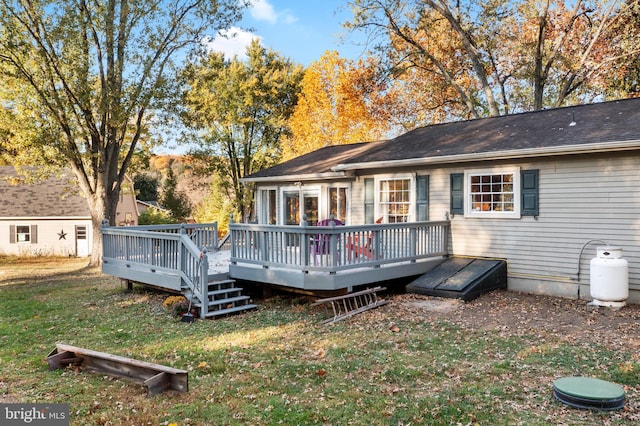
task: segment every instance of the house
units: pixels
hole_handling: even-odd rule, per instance
[[[23,256],[89,256],[92,245],[93,235],[91,217],[86,199],[81,195],[74,177],[69,171],[30,183],[25,182],[16,172],[13,166],[0,166],[0,237],[0,256],[10,255]],[[129,179],[124,186],[118,208],[119,224],[137,224],[137,212],[132,183]]]
[[[508,263],[508,287],[512,290],[568,297],[590,299],[590,259],[594,257],[598,246],[619,246],[629,265],[629,301],[640,303],[640,98],[601,103],[435,125],[419,128],[389,140],[348,145],[329,146],[243,178],[255,191],[255,218],[260,225],[282,225],[313,224],[332,215],[346,225],[372,224],[380,217],[385,225],[427,221],[450,221],[449,250],[451,255],[503,259]]]

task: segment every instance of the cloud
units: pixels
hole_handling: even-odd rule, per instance
[[[273,6],[269,2],[268,0],[253,0],[249,9],[249,12],[252,18],[258,21],[265,21],[271,24],[275,24],[279,22],[287,24],[291,24],[297,21],[297,17],[290,13],[288,9],[280,12],[276,12]]]
[[[205,44],[210,51],[222,52],[226,58],[231,58],[235,56],[242,60],[246,59],[246,49],[252,40],[256,39],[260,42],[262,38],[252,33],[236,27],[232,27],[227,30],[222,30],[215,38],[211,39],[205,40]]]
[[[249,10],[251,16],[255,19],[259,21],[266,21],[272,24],[277,23],[278,17],[272,5],[266,0],[253,0]]]

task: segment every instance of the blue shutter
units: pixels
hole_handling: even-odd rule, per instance
[[[38,243],[37,225],[31,225],[30,238],[30,243],[34,244]]]
[[[416,221],[429,221],[429,176],[416,176]]]
[[[9,239],[10,244],[15,244],[16,242],[16,226],[14,225],[10,225]]]
[[[533,170],[525,170],[521,171],[521,216],[539,216],[539,182],[538,178],[539,170],[535,169]]]
[[[373,224],[374,222],[375,193],[374,184],[374,178],[365,178],[364,181],[365,194],[364,195],[364,214],[365,224]]]
[[[450,175],[450,214],[464,214],[464,173],[456,173]]]

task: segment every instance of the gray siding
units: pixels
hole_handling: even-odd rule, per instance
[[[640,291],[640,195],[639,184],[640,156],[601,158],[567,158],[563,161],[554,161],[515,164],[523,169],[540,169],[540,215],[536,218],[502,219],[473,218],[456,215],[452,220],[452,253],[458,255],[496,257],[509,259],[509,280],[521,290],[540,293],[570,295],[588,298],[589,263],[596,253],[596,247],[606,244],[623,247],[623,257],[628,260],[630,289]],[[431,172],[431,213],[436,220],[449,209],[449,173],[463,172],[465,167]],[[640,300],[636,294],[631,296],[631,300]]]

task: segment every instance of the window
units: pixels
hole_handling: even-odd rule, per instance
[[[29,243],[31,240],[30,226],[22,226],[18,225],[17,227],[16,225],[16,239],[18,243]]]
[[[285,225],[299,225],[303,214],[305,215],[308,225],[315,226],[318,220],[319,208],[319,189],[315,188],[307,188],[303,187],[299,189],[288,189],[283,191],[283,197],[284,213],[283,221]]]
[[[487,170],[469,171],[465,173],[466,191],[466,212],[469,216],[508,217],[520,217],[520,170],[512,170],[497,171]]]
[[[9,230],[9,239],[11,244],[18,243],[25,243],[37,244],[37,225],[10,225]]]
[[[276,192],[278,192],[274,189],[266,189],[260,191],[260,223],[274,225],[277,223],[277,219]]]
[[[347,188],[329,188],[329,214],[345,223],[347,214]]]
[[[387,223],[409,222],[410,202],[410,179],[389,179],[379,181],[379,203],[381,215]]]

